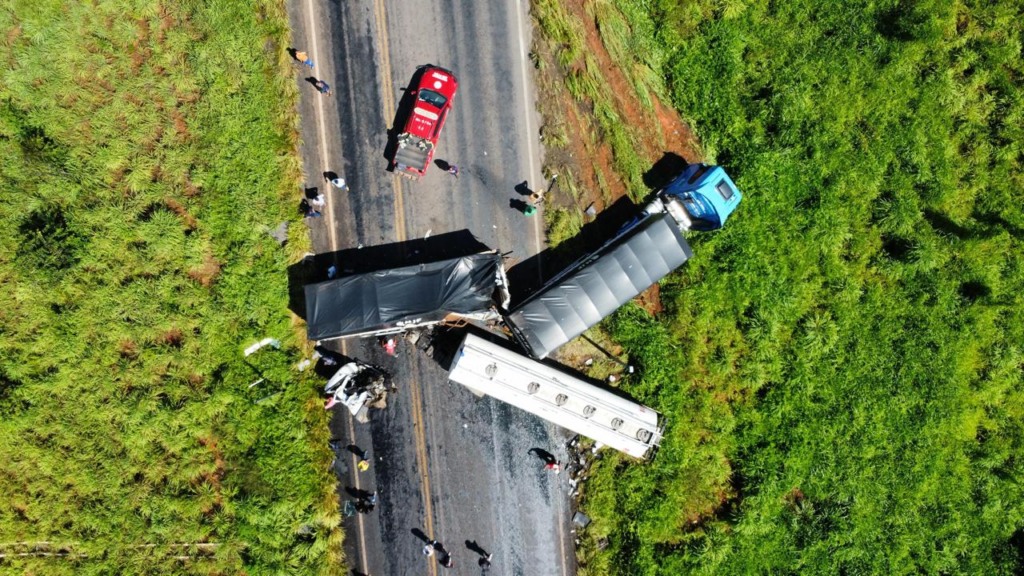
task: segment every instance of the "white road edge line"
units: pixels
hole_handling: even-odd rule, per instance
[[[326,167],[328,162],[324,107],[322,96],[319,92],[315,97],[318,125],[318,136],[320,147],[320,155],[321,167]],[[319,56],[319,54],[314,14],[314,5],[312,0],[306,0],[307,22],[314,61],[324,62]],[[326,207],[327,216],[326,220],[329,224],[329,239],[332,252],[337,252],[337,227],[333,225],[334,219],[333,202],[329,202]],[[357,515],[357,520],[359,536],[359,546],[364,571],[367,565],[367,556],[364,521],[361,515]],[[351,418],[348,419],[348,425],[351,438],[355,441],[354,427]],[[353,475],[355,488],[361,490],[358,471]],[[342,340],[342,353],[347,355],[345,344]],[[355,463],[355,453],[350,457]]]
[[[531,121],[530,96],[528,88],[527,63],[529,59],[524,41],[525,37],[523,18],[524,6],[522,0],[516,0],[516,16],[521,64],[520,68],[526,126],[528,158],[530,173],[540,176],[539,180],[541,187],[545,184],[543,177],[535,163],[536,157],[532,139],[535,134]],[[532,219],[534,238],[534,244],[535,252],[538,256],[538,276],[541,277],[541,270],[539,256],[543,245],[540,218]]]
[[[524,101],[524,109],[526,122],[527,144],[530,172],[542,176],[535,164],[535,155],[532,139],[535,133],[531,125],[530,97],[528,87],[527,68],[528,56],[524,42],[525,38],[523,19],[524,6],[521,0],[516,1],[517,8],[516,13],[521,63],[521,79]],[[556,521],[558,529],[560,543],[558,547],[561,558],[561,568],[563,576],[568,576],[568,571],[565,544],[566,538],[563,514],[563,502],[556,483],[556,497],[558,517]],[[538,264],[542,247],[542,240],[540,224],[540,218],[534,218],[533,223],[535,249],[538,256]],[[538,265],[538,277],[542,280],[541,267]],[[540,181],[542,187],[545,183],[542,177]]]
[[[319,93],[315,98],[318,124],[318,134],[320,146],[320,155],[321,167],[327,167],[328,160],[323,100],[323,95]],[[311,50],[313,54],[314,61],[322,61],[319,56],[314,14],[314,5],[312,0],[306,0],[307,22],[310,32]],[[327,216],[326,220],[329,224],[329,236],[332,253],[337,251],[337,227],[333,225],[334,217],[333,202],[328,202],[326,208]]]

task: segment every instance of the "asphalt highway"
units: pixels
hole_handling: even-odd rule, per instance
[[[541,154],[528,51],[530,26],[526,3],[356,0],[290,0],[288,7],[293,30],[293,47],[307,52],[315,62],[312,70],[296,64],[306,189],[327,195],[323,217],[306,219],[318,258],[307,280],[325,279],[328,265],[342,272],[373,267],[359,247],[395,246],[398,260],[421,258],[415,239],[444,238],[450,251],[467,250],[472,240],[509,254],[510,266],[542,250],[541,216],[526,217],[509,205],[521,183],[533,189],[545,186],[540,170]],[[561,430],[519,410],[473,394],[446,380],[446,363],[403,341],[395,356],[387,356],[373,341],[349,341],[331,344],[345,355],[380,365],[392,373],[398,392],[389,396],[388,408],[371,412],[371,423],[357,423],[339,406],[332,415],[331,428],[336,442],[340,500],[349,502],[376,491],[378,502],[372,512],[355,514],[345,519],[345,553],[354,575],[480,574],[479,555],[466,546],[469,540],[493,555],[488,574],[565,576],[575,574],[567,480],[543,469],[541,461],[527,452],[536,446],[563,458],[565,437]],[[430,63],[453,70],[461,84],[434,158],[459,165],[458,179],[435,166],[418,182],[388,173],[384,152],[402,93],[418,66]],[[424,541],[439,540],[455,559],[450,569],[423,554]],[[360,473],[349,444],[367,450],[370,468]],[[348,190],[338,190],[324,180],[328,171],[346,179]],[[326,80],[334,91],[330,96],[317,93],[311,79]]]

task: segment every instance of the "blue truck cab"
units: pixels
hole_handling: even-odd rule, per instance
[[[702,164],[691,164],[677,177],[657,194],[667,211],[672,214],[683,230],[709,231],[721,228],[742,199],[742,194],[731,179],[721,167]]]

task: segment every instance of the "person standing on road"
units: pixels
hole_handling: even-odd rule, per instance
[[[434,547],[431,543],[427,543],[423,548],[422,552],[425,556],[429,557],[433,555],[434,553]]]
[[[489,553],[480,546],[475,540],[471,541],[467,540],[466,545],[468,549],[478,554],[481,558],[486,560],[489,563],[493,557],[493,553]]]
[[[357,504],[363,513],[369,513],[374,511],[377,501],[377,491],[374,491],[369,497],[363,496]]]
[[[314,83],[314,87],[322,94],[330,96],[332,92],[329,84],[322,80],[317,79]]]
[[[326,200],[324,194],[320,193],[314,198],[309,202],[314,210],[321,211],[326,205]]]
[[[344,178],[338,177],[333,178],[329,181],[333,186],[343,191],[347,192],[348,188],[347,184]]]
[[[446,549],[442,543],[436,540],[431,540],[431,545],[438,551],[443,554],[447,554],[448,553]]]
[[[458,166],[454,164],[450,164],[447,171],[450,174],[458,178],[459,174],[459,168]]]
[[[314,68],[314,63],[310,56],[304,51],[295,51],[295,59],[302,64],[306,66],[311,70]]]
[[[360,460],[367,460],[367,451],[357,446],[353,445],[352,450],[353,454]]]

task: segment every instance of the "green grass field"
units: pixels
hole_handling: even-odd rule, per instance
[[[294,79],[286,54],[287,20],[281,1],[156,2],[151,0],[82,3],[47,0],[9,2],[0,12],[0,421],[0,572],[32,574],[338,573],[341,540],[325,417],[314,384],[294,370],[302,340],[288,314],[286,267],[307,242],[302,225],[291,226],[292,241],[283,247],[267,233],[285,220],[295,224],[299,171],[295,151]],[[243,348],[268,336],[284,343],[243,358]]]
[[[799,3],[597,0],[584,3],[621,68],[636,71],[638,98],[661,91],[692,124],[710,161],[725,166],[747,196],[724,231],[691,237],[695,257],[661,286],[665,312],[654,320],[634,305],[619,312],[606,326],[641,367],[641,378],[624,386],[635,397],[658,408],[668,419],[667,437],[653,464],[634,464],[613,456],[602,460],[585,489],[582,508],[594,517],[580,549],[581,574],[647,575],[712,574],[1014,574],[1024,570],[1024,378],[1024,244],[1022,145],[1024,141],[1024,9],[1020,3]],[[533,4],[546,37],[560,47],[566,70],[587,74],[583,44],[547,1]],[[616,166],[627,167],[649,159],[622,160],[629,147],[615,146]],[[600,86],[599,77],[575,83],[575,87]],[[663,82],[644,80],[650,67]],[[580,98],[601,98],[593,89]]]

